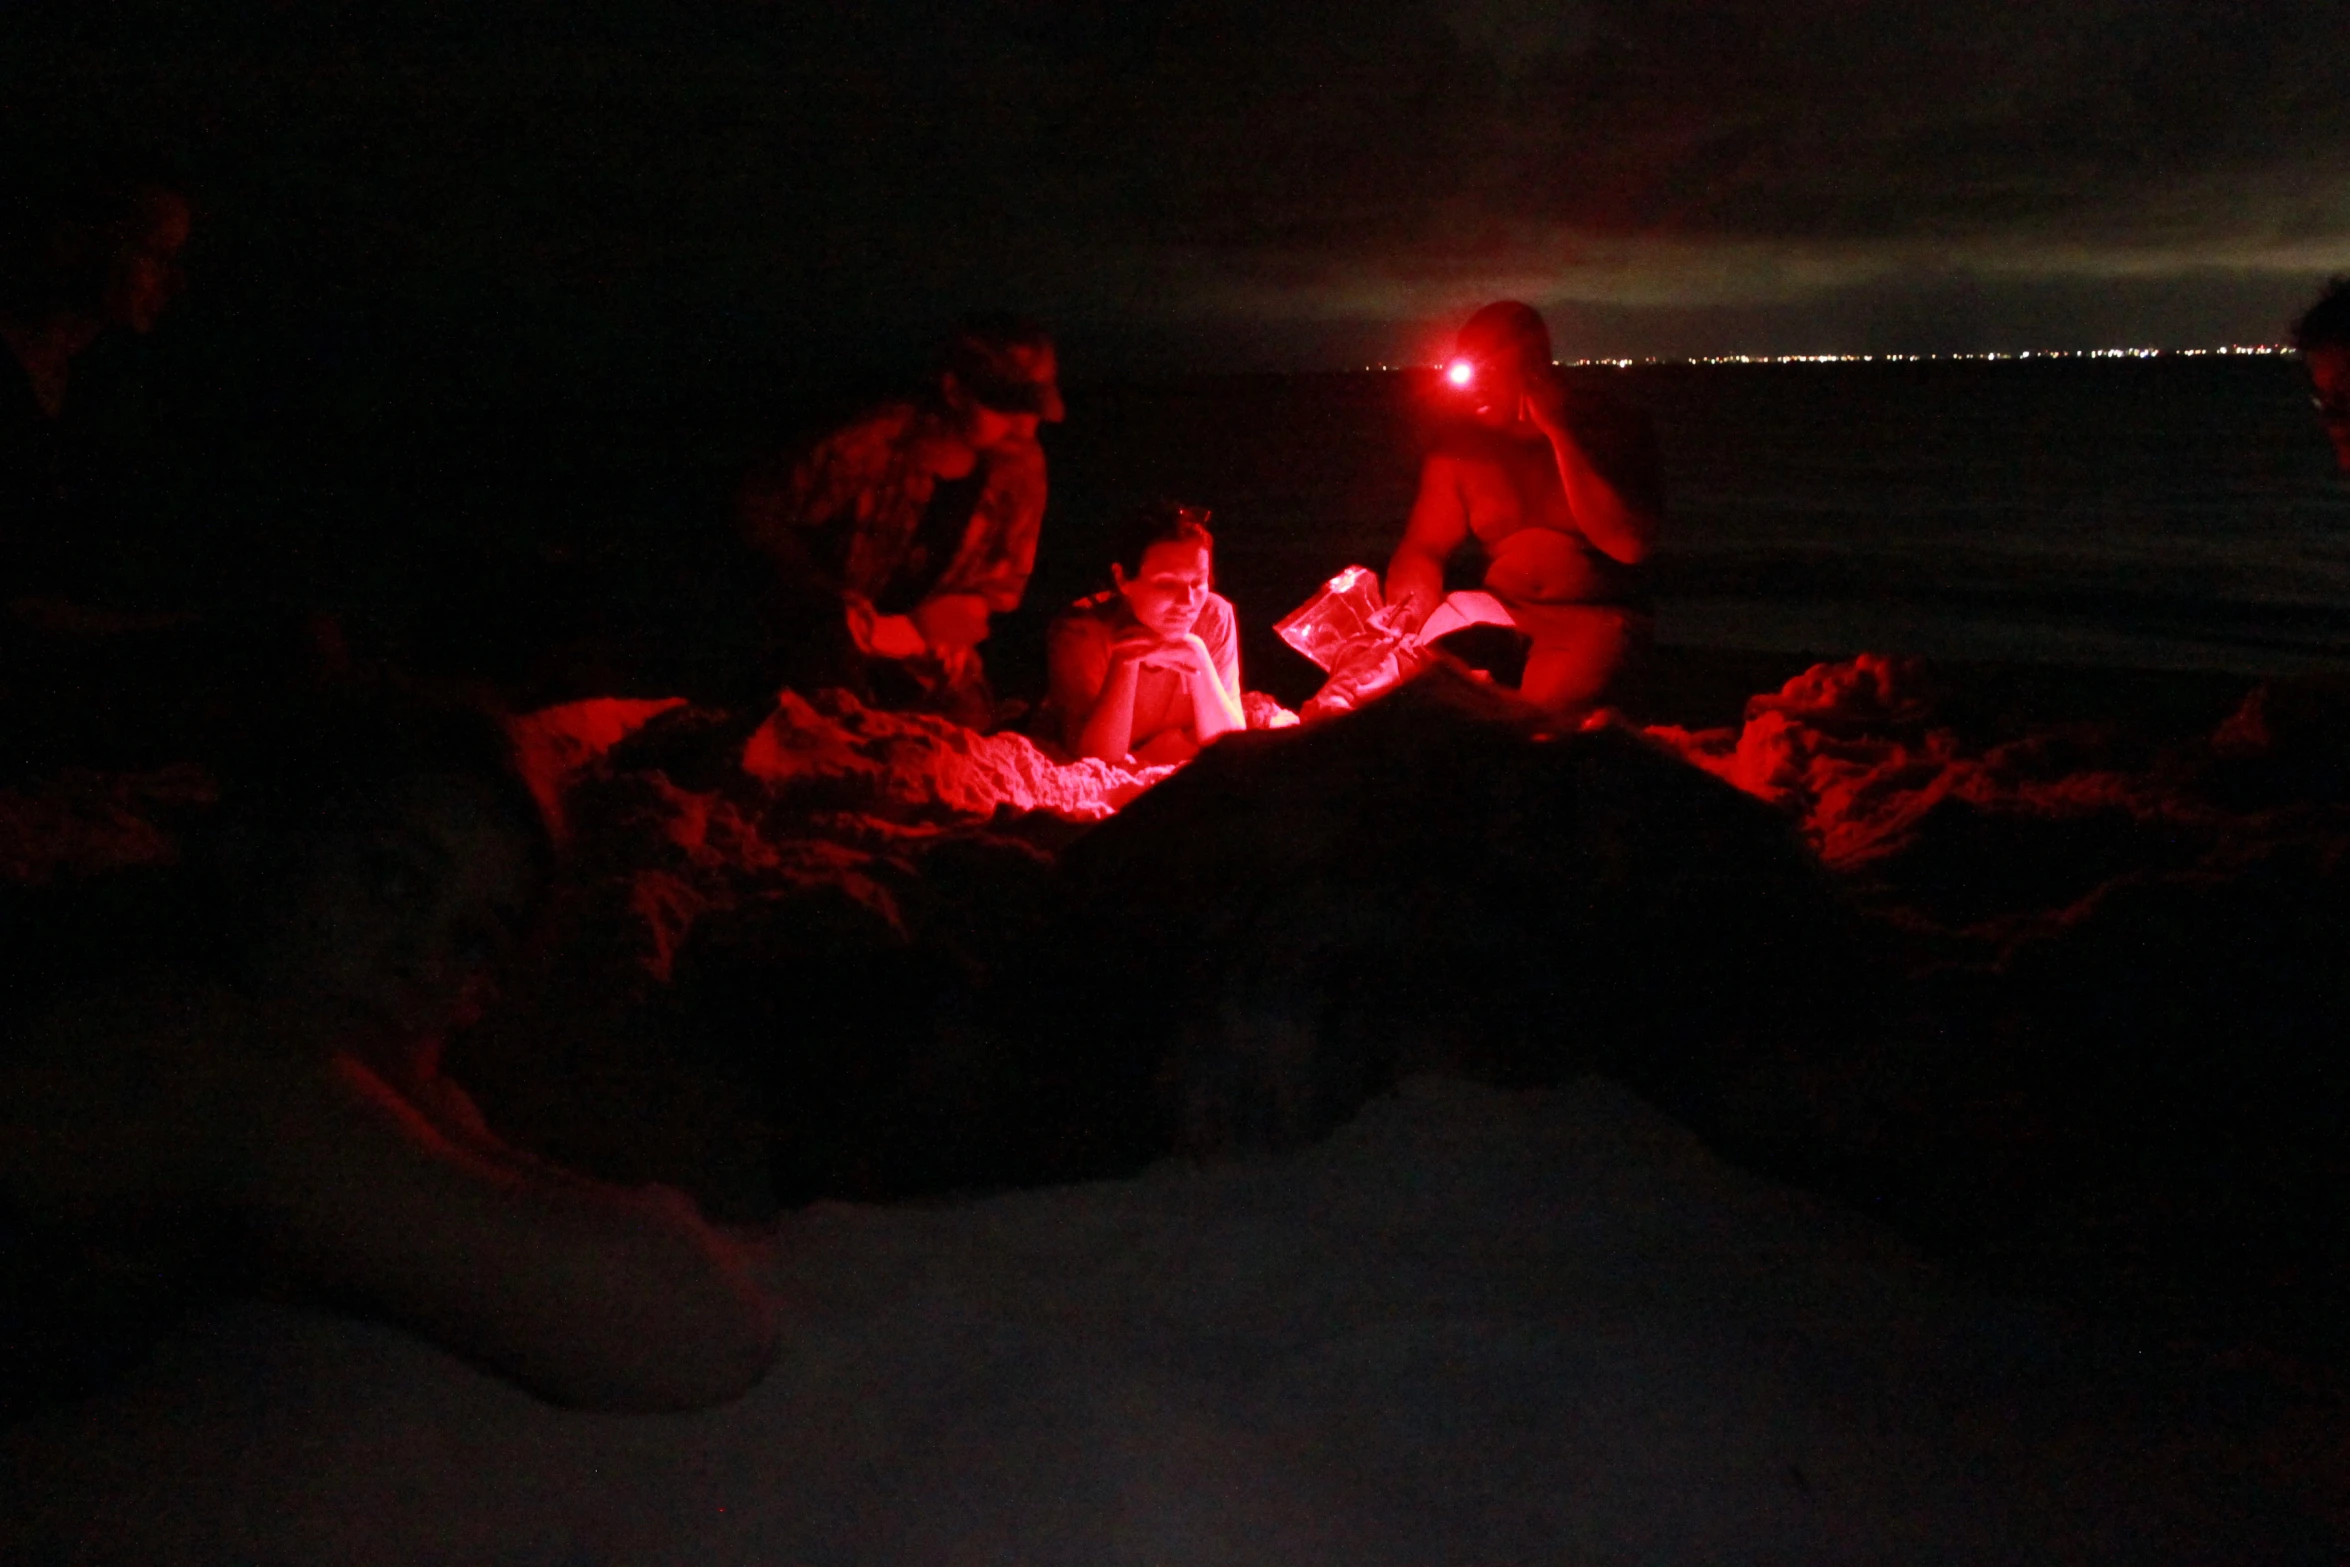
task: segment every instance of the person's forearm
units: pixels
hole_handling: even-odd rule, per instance
[[[1399,549],[1391,561],[1385,585],[1386,601],[1391,605],[1410,605],[1404,622],[1414,630],[1431,614],[1444,597],[1442,562],[1407,544]]]
[[[722,1238],[676,1193],[619,1190],[566,1172],[502,1165],[447,1142],[388,1086],[347,1057],[288,1083],[258,1132],[251,1170],[235,1206],[257,1243],[297,1280],[394,1319],[558,1402],[606,1408],[686,1408],[733,1398],[758,1381],[774,1351],[773,1315]]]
[[[1591,463],[1579,444],[1569,435],[1553,432],[1549,437],[1564,490],[1576,524],[1595,548],[1623,565],[1637,565],[1646,557],[1653,539],[1656,518],[1626,502],[1619,491]]]
[[[1113,762],[1123,761],[1131,746],[1133,714],[1140,669],[1137,663],[1120,661],[1112,663],[1103,686],[1081,728],[1075,749],[1082,756]]]
[[[1187,681],[1193,705],[1195,739],[1202,745],[1222,735],[1245,727],[1245,716],[1237,693],[1227,689],[1206,648],[1196,645],[1192,649],[1193,668]]]

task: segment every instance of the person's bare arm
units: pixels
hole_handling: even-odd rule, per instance
[[[751,1283],[735,1247],[676,1193],[618,1188],[551,1166],[500,1143],[453,1088],[422,1105],[353,1053],[315,1050],[247,1005],[219,993],[184,989],[160,1021],[151,997],[134,983],[125,995],[75,999],[37,1020],[0,1076],[0,1192],[21,1211],[97,1245],[170,1209],[208,1217],[243,1236],[290,1285],[393,1319],[560,1402],[611,1408],[684,1408],[725,1400],[754,1384],[773,1355],[772,1309]]]
[[[1242,695],[1237,627],[1229,602],[1218,595],[1211,595],[1187,642],[1192,664],[1199,676],[1190,683],[1195,712],[1194,733],[1201,746],[1223,734],[1247,727]],[[1201,687],[1212,681],[1215,712],[1205,711],[1210,693]]]
[[[1469,537],[1469,521],[1455,460],[1438,453],[1425,461],[1415,502],[1402,539],[1389,564],[1384,590],[1388,604],[1410,604],[1403,623],[1416,630],[1444,598],[1444,572],[1447,559]]]
[[[1079,756],[1121,763],[1131,750],[1134,709],[1142,664],[1142,639],[1129,637],[1112,646],[1100,685],[1081,721],[1072,748]]]
[[[1117,762],[1126,755],[1131,739],[1132,713],[1140,666],[1129,660],[1121,675],[1112,641],[1098,623],[1083,615],[1056,622],[1048,637],[1048,680],[1052,704],[1061,721],[1061,744],[1073,755]]]
[[[258,1107],[244,1173],[231,1194],[231,1210],[263,1254],[295,1281],[397,1321],[559,1403],[610,1409],[682,1409],[726,1401],[754,1386],[775,1354],[773,1314],[728,1241],[705,1223],[683,1195],[654,1188],[633,1191],[457,1146],[356,1058],[341,1055],[278,1079]]]
[[[1555,371],[1532,379],[1525,400],[1528,415],[1549,441],[1575,525],[1596,549],[1624,565],[1637,565],[1647,556],[1659,521],[1650,509],[1632,502],[1598,470],[1575,435],[1567,415],[1567,389]]]
[[[1201,636],[1194,633],[1184,636],[1181,657],[1182,671],[1193,707],[1195,740],[1201,747],[1219,736],[1245,727],[1245,717],[1238,692],[1236,665],[1230,685]]]

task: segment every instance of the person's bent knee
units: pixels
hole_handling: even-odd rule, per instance
[[[1576,717],[1600,703],[1634,648],[1637,618],[1615,607],[1593,606],[1570,617],[1556,614],[1530,648],[1519,694],[1535,706],[1561,716]]]
[[[566,1322],[544,1324],[551,1330],[503,1368],[541,1397],[574,1407],[621,1411],[685,1410],[729,1402],[758,1385],[777,1356],[779,1341],[773,1301],[746,1272],[732,1242],[709,1228],[683,1194],[655,1188],[630,1194],[626,1205],[639,1208],[636,1236],[603,1259],[614,1271],[611,1296],[601,1303],[575,1299]]]
[[[617,1365],[568,1367],[571,1374],[543,1381],[532,1389],[555,1402],[578,1408],[624,1412],[684,1411],[727,1403],[745,1395],[762,1381],[779,1353],[779,1338],[770,1301],[741,1281],[713,1281],[703,1300],[679,1303],[678,1320],[668,1324],[659,1344],[647,1346],[644,1356],[626,1355]]]
[[[777,1357],[779,1341],[774,1302],[731,1257],[709,1254],[704,1274],[696,1281],[695,1299],[680,1300],[675,1318],[666,1325],[667,1346],[641,1390],[643,1403],[636,1407],[685,1409],[725,1403],[743,1395],[761,1382]],[[718,1237],[707,1237],[721,1247],[730,1244]]]

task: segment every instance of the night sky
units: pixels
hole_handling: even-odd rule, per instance
[[[163,143],[196,176],[206,220],[197,266],[257,320],[342,314],[498,343],[564,341],[587,363],[694,354],[752,359],[809,345],[886,358],[962,307],[1009,305],[1044,317],[1091,367],[1316,367],[1433,356],[1446,326],[1481,298],[1513,293],[1547,309],[1566,354],[1998,349],[2273,340],[2329,271],[2350,270],[2350,11],[2306,0],[2052,0],[1926,5],[1839,0],[1541,3],[1537,0],[985,0],[812,6],[736,0],[476,0],[192,6],[0,4],[0,73],[16,143],[97,129]]]

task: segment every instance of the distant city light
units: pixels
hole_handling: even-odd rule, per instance
[[[2297,351],[2289,344],[2238,344],[2204,348],[2166,349],[2147,347],[2120,347],[2078,350],[2034,350],[1915,354],[1850,354],[1722,355],[1689,357],[1593,358],[1552,361],[1561,366],[1619,368],[1664,365],[1749,365],[1907,363],[1958,361],[2015,361],[2039,359],[2155,359],[2169,357],[2290,356]],[[1454,360],[1440,367],[1395,366],[1383,363],[1363,366],[1363,370],[1388,372],[1419,368],[1440,368],[1445,379],[1455,387],[1466,387],[1474,377],[1474,368],[1467,360]]]
[[[2152,359],[2166,357],[2249,356],[2287,355],[2294,351],[2289,344],[2255,344],[2183,349],[2124,347],[2077,350],[1984,351],[1941,354],[1846,354],[1701,356],[1682,360],[1654,359],[1594,359],[1567,361],[1576,365],[1626,368],[1636,363],[1749,364],[1858,363],[1910,363],[1944,361],[2000,361],[2042,359]]]

